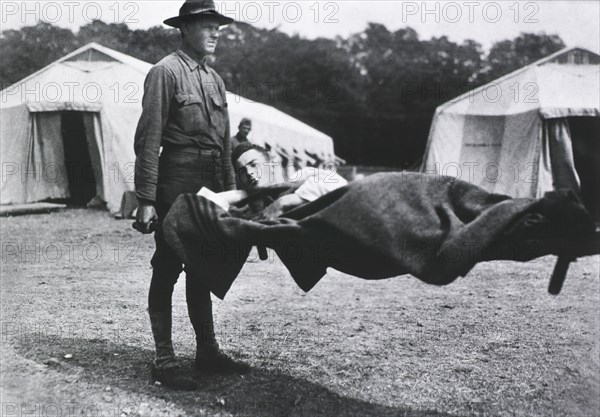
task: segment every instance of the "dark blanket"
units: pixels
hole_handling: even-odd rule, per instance
[[[513,199],[504,195],[491,194],[476,186],[453,178],[413,173],[387,173],[373,175],[332,192],[314,201],[286,213],[275,222],[258,222],[232,216],[205,198],[189,194],[178,197],[164,221],[163,228],[166,240],[186,265],[186,272],[196,279],[200,279],[217,297],[224,297],[243,266],[253,246],[264,246],[274,249],[300,287],[307,292],[324,276],[327,266],[364,279],[379,279],[410,274],[430,284],[444,285],[469,272],[477,262],[502,259],[524,261],[549,254],[559,254],[565,250],[564,239],[590,237],[594,232],[595,226],[589,214],[572,194],[556,192],[546,194],[542,199]]]

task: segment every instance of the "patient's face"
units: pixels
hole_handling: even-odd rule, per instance
[[[236,170],[240,183],[241,188],[246,191],[253,191],[261,187],[269,186],[269,168],[267,164],[267,159],[264,154],[256,150],[251,149],[240,156],[236,161]]]

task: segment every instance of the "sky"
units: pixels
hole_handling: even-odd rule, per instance
[[[422,40],[445,35],[454,42],[461,42],[466,39],[473,39],[489,49],[495,41],[515,38],[522,32],[558,34],[568,46],[581,46],[600,53],[600,0],[553,1],[536,1],[518,0],[480,1],[473,0],[457,1],[314,1],[217,1],[218,10],[227,15],[263,28],[277,28],[289,34],[297,34],[306,38],[344,36],[364,30],[369,22],[381,23],[392,31],[408,26],[416,30]],[[100,18],[107,23],[126,23],[132,28],[146,28],[162,24],[163,20],[177,14],[182,2],[178,0],[148,1],[109,0],[95,1],[15,1],[3,0],[0,4],[2,30],[19,28],[42,20],[74,30],[96,18]]]

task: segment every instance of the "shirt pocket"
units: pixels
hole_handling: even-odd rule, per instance
[[[227,103],[224,102],[222,97],[219,93],[210,94],[210,99],[212,111],[211,116],[212,121],[215,129],[220,138],[224,138],[226,131],[226,125],[228,122],[227,117]]]
[[[204,101],[200,95],[192,94],[176,94],[174,98],[176,102],[176,110],[174,117],[176,124],[180,130],[186,133],[195,133],[208,130],[208,121],[206,115]]]

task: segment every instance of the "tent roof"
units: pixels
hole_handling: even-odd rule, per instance
[[[66,56],[63,60],[74,60],[81,61],[81,58],[85,57],[84,52],[94,50],[104,54],[115,60],[132,67],[138,70],[145,75],[149,71],[152,66],[151,64],[128,55],[105,47],[96,43],[90,43],[83,47]],[[68,56],[72,54],[72,57]]]
[[[103,85],[110,86],[117,81],[114,77],[138,83],[141,88],[145,76],[153,65],[96,43],[89,43],[0,92],[0,107],[5,108],[26,104],[31,111],[53,110],[56,104],[34,101],[28,102],[28,92],[32,84],[44,86],[52,83],[79,82],[83,83],[103,79]],[[311,150],[318,154],[333,158],[333,141],[330,137],[306,124],[271,106],[253,101],[229,92],[227,94],[230,110],[232,126],[237,123],[241,117],[249,117],[254,120],[257,133],[262,133],[264,138],[277,136],[277,143],[272,143],[290,151],[295,147],[300,151]],[[70,90],[61,84],[63,97],[56,101],[64,102],[69,100],[66,95]],[[69,101],[85,103],[79,93]],[[95,111],[88,107],[75,109],[79,110]],[[260,129],[260,125],[267,126],[269,129]],[[115,64],[123,64],[114,69]]]
[[[4,109],[17,106],[26,105],[32,111],[47,111],[58,110],[73,107],[72,110],[95,111],[101,101],[110,101],[109,97],[114,99],[114,93],[106,92],[96,100],[97,95],[95,90],[89,90],[90,98],[85,94],[92,83],[103,89],[115,88],[115,84],[120,80],[142,82],[151,65],[145,62],[102,46],[96,43],[90,43],[74,51],[1,91],[0,96],[0,107]],[[133,103],[132,94],[129,94],[127,104]],[[118,85],[121,89],[125,90],[125,85]],[[137,91],[134,99],[138,100]],[[124,91],[125,94],[132,92]]]
[[[321,138],[325,140],[329,139],[330,137],[312,127],[273,107],[262,103],[256,102],[229,92],[227,92],[227,99],[230,106],[235,107],[235,111],[239,113],[247,114],[251,119],[265,121],[283,128],[295,130],[303,134]]]
[[[470,115],[501,115],[516,114],[534,110],[539,110],[543,117],[549,118],[581,115],[600,116],[600,56],[588,50],[574,47],[564,49],[460,96],[438,107],[436,113],[446,113]]]
[[[145,75],[152,66],[151,64],[103,46],[94,42],[88,44],[70,53],[19,81],[8,87],[0,91],[0,95],[10,91],[18,85],[23,84],[32,79],[37,78],[41,75],[57,66],[64,65],[68,62],[76,62],[80,63],[89,62],[93,62],[96,67],[100,61],[110,62],[111,58],[113,62],[118,62],[132,67]],[[95,51],[110,59],[98,59],[98,54],[94,54]],[[82,71],[86,67],[81,66]]]

